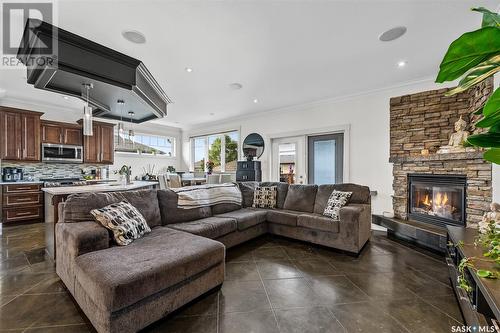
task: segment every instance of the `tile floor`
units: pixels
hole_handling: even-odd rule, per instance
[[[144,332],[204,332],[288,332],[451,332],[451,325],[461,325],[462,319],[455,297],[449,285],[447,269],[443,261],[421,253],[388,239],[381,232],[376,232],[359,257],[355,258],[305,243],[269,236],[258,238],[228,251],[226,280],[219,292],[213,292],[148,328]],[[0,259],[0,331],[23,332],[94,332],[85,317],[74,303],[55,273],[53,265],[43,254],[44,241],[43,224],[3,228],[1,236]]]

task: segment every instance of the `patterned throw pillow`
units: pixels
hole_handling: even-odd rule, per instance
[[[350,198],[353,192],[345,192],[333,190],[329,198],[325,209],[323,215],[330,217],[334,220],[339,221],[339,212],[340,208],[346,205]]]
[[[254,197],[252,207],[257,208],[276,208],[277,186],[272,186],[270,187],[256,187],[254,191]]]
[[[143,216],[136,208],[126,201],[123,201],[111,204],[100,209],[95,209],[90,212],[98,222],[106,228],[113,232],[114,239],[118,245],[124,246],[130,244],[132,241],[141,237],[145,234],[151,232],[151,230]]]

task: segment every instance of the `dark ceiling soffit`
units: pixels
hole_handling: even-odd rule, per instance
[[[18,50],[17,58],[26,65],[29,60],[50,57],[56,65],[52,66],[48,65],[28,67],[27,82],[37,88],[71,96],[86,100],[84,93],[80,88],[80,81],[99,84],[105,88],[104,93],[108,100],[116,100],[124,94],[136,105],[140,105],[140,110],[134,109],[135,113],[141,115],[140,119],[131,119],[137,124],[148,120],[165,117],[167,113],[167,105],[172,102],[142,62],[138,60],[45,22],[33,19],[29,19],[26,24],[21,45]],[[90,98],[89,102],[93,107],[95,117],[119,120],[120,114],[105,102]],[[41,41],[51,40],[53,35],[57,36],[58,51],[57,56],[44,56],[36,53],[36,45]],[[61,82],[61,74],[64,79],[71,78],[70,82]],[[81,57],[74,57],[75,54],[81,54]]]

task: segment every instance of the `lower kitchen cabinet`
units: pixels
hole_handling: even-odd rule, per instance
[[[29,221],[41,221],[44,216],[44,209],[43,194],[41,190],[41,184],[31,184],[17,183],[15,184],[6,184],[2,185],[2,223],[9,223]]]

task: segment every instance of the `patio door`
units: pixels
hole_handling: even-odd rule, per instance
[[[344,137],[343,133],[332,134],[311,136],[308,137],[308,184],[328,184],[343,183],[343,160],[344,154],[343,150],[344,142]]]

